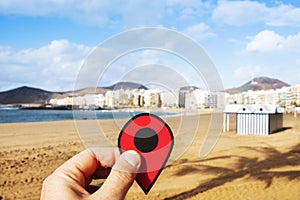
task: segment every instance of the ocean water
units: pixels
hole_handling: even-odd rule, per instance
[[[61,110],[32,110],[12,108],[0,107],[0,123],[6,123],[29,122],[45,122],[49,121],[70,120],[75,120],[73,119],[79,120],[96,119],[100,120],[109,119],[126,118],[131,117],[140,113],[141,112],[132,112],[110,111],[83,111]],[[159,116],[164,117],[175,115],[177,113],[156,112],[155,114]]]

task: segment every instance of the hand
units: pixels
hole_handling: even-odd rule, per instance
[[[59,167],[49,176],[44,181],[41,196],[41,200],[78,199],[124,199],[129,189],[133,183],[137,172],[141,164],[141,158],[135,151],[128,151],[120,155],[118,148],[96,148],[94,149],[88,149],[76,155]],[[93,179],[97,179],[98,178],[107,178],[101,187],[91,195],[89,192],[93,188],[89,185]]]

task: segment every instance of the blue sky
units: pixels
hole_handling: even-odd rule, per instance
[[[82,63],[95,47],[105,40],[119,33],[130,29],[142,27],[164,27],[178,31],[192,38],[203,48],[214,63],[222,79],[225,88],[239,86],[257,76],[267,76],[280,79],[292,85],[300,84],[300,1],[277,0],[263,1],[234,1],[222,0],[218,1],[190,0],[155,0],[151,1],[145,0],[128,1],[114,0],[88,0],[84,1],[72,0],[30,0],[26,1],[14,0],[0,1],[0,23],[1,27],[0,36],[0,91],[6,90],[25,85],[36,87],[52,91],[61,91],[72,90]]]

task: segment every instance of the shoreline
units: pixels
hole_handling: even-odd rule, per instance
[[[94,106],[88,107],[89,106],[83,107],[76,106],[74,110],[74,106],[70,105],[54,106],[50,105],[52,106],[37,104],[0,104],[0,108],[4,110],[8,109],[8,110],[12,109],[19,110],[60,110],[89,111],[108,111],[106,112],[113,111],[111,112],[118,111],[147,111],[151,110],[160,111],[181,112],[193,112],[198,111],[205,112],[214,110],[210,108],[204,108],[206,109],[201,108],[193,109],[180,108],[160,107],[111,107],[113,108],[107,107],[98,107]]]
[[[105,110],[65,110],[43,109],[0,109],[2,117],[0,120],[0,124],[20,123],[41,122],[47,122],[67,120],[109,120],[114,119],[129,118],[140,113],[151,113],[159,116],[163,118],[181,116],[190,115],[194,115],[209,114],[213,111],[206,109],[208,110],[197,110],[177,109],[147,108],[149,109],[144,108],[142,109],[138,108],[132,109],[134,108],[123,109]]]

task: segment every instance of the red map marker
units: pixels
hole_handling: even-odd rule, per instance
[[[122,153],[128,150],[134,150],[140,154],[142,158],[142,163],[139,171],[136,177],[136,181],[143,190],[145,194],[148,194],[167,162],[172,150],[174,143],[174,138],[172,132],[170,128],[162,119],[155,115],[148,113],[143,113],[135,116],[128,121],[124,126],[120,133],[118,141],[118,145],[121,153]]]

